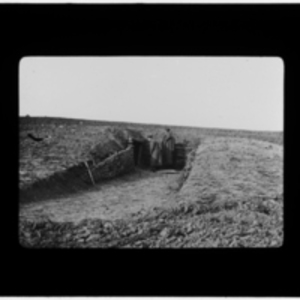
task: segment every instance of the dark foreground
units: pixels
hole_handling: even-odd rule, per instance
[[[283,242],[283,199],[281,195],[273,199],[255,199],[251,202],[227,202],[222,205],[206,204],[198,202],[188,204],[182,203],[169,208],[155,208],[147,215],[124,221],[119,220],[113,221],[105,221],[98,219],[83,220],[78,225],[71,222],[33,221],[20,220],[20,242],[23,247],[45,248],[106,248],[115,247],[144,248],[225,247],[280,247]]]

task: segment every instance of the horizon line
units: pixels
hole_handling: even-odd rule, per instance
[[[39,118],[60,119],[65,119],[82,121],[93,122],[102,122],[117,123],[121,123],[137,125],[144,125],[166,127],[182,127],[186,128],[203,129],[227,130],[245,131],[254,132],[252,131],[265,132],[283,133],[285,131],[283,130],[269,130],[251,129],[247,129],[227,128],[213,127],[209,127],[201,126],[203,127],[188,125],[174,125],[170,124],[148,123],[144,123],[125,121],[120,121],[93,119],[86,119],[70,117],[52,116],[32,116],[28,114],[26,115],[19,115],[19,118]]]

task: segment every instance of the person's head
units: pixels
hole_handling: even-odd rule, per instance
[[[148,134],[148,139],[153,139],[153,135],[151,133],[149,136]]]
[[[170,131],[170,128],[166,128],[166,130],[169,134]]]

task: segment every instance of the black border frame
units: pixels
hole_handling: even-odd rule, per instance
[[[17,147],[8,147],[8,156],[14,156],[8,161],[9,173],[16,184],[9,185],[9,194],[13,190],[17,192],[4,207],[13,208],[6,218],[2,250],[9,265],[5,270],[6,278],[1,289],[2,295],[28,295],[97,296],[101,295],[148,296],[298,296],[297,280],[293,284],[293,277],[297,278],[298,255],[297,234],[297,195],[294,191],[296,176],[290,175],[289,160],[295,168],[296,161],[292,160],[292,151],[297,145],[289,145],[289,141],[295,139],[296,115],[297,84],[300,52],[297,40],[299,26],[297,19],[300,14],[299,5],[285,4],[95,4],[7,4],[0,5],[1,45],[2,71],[9,102],[5,101],[3,127],[10,140],[13,127],[18,141],[18,69],[20,59],[25,56],[35,56],[128,55],[249,56],[280,56],[284,62],[285,107],[284,132],[285,179],[284,184],[285,203],[284,244],[282,248],[268,249],[214,249],[160,250],[66,250],[42,249],[37,251],[19,247],[17,231],[18,217],[12,218],[18,208],[18,162],[12,170],[11,163],[18,155]],[[11,288],[8,282],[14,282]]]

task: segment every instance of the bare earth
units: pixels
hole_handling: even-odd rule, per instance
[[[167,170],[154,173],[146,170],[137,170],[133,173],[95,186],[84,192],[41,202],[36,202],[20,205],[20,243],[26,247],[36,247],[109,248],[113,247],[146,248],[160,248],[169,247],[173,248],[232,247],[281,247],[283,242],[283,146],[277,144],[240,138],[213,138],[203,139],[193,160],[186,164],[191,166],[180,191],[176,189],[183,173]]]
[[[163,171],[153,172],[142,170],[138,170],[137,172],[108,182],[99,184],[93,188],[86,192],[64,198],[60,198],[42,202],[25,204],[20,207],[20,217],[25,217],[33,220],[45,217],[57,222],[79,222],[85,219],[94,219],[113,220],[126,218],[135,214],[142,214],[152,208],[158,206],[162,206],[166,203],[172,201],[173,193],[169,188],[172,184],[179,176],[179,172],[171,171]]]

